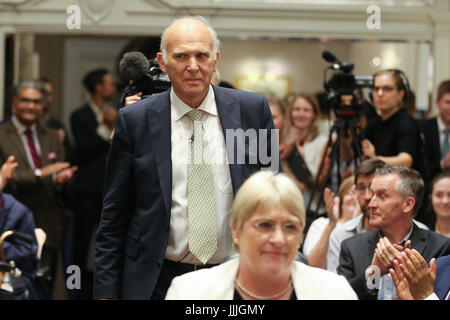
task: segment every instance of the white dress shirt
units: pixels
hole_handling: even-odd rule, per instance
[[[169,241],[166,253],[166,259],[179,262],[195,264],[200,264],[199,260],[189,252],[189,232],[187,210],[187,168],[189,161],[190,149],[190,140],[193,133],[193,121],[186,115],[192,108],[179,99],[171,88],[170,96],[171,104],[171,145],[172,163],[172,200]],[[233,193],[230,173],[226,153],[225,141],[218,113],[213,89],[210,85],[209,91],[202,104],[196,109],[205,111],[203,118],[204,133],[203,138],[207,141],[208,145],[203,158],[211,161],[213,171],[215,188],[215,206],[216,210],[218,247],[216,252],[208,262],[210,264],[222,263],[223,259],[232,254],[232,245],[231,230],[229,226],[229,217],[233,199]]]
[[[106,141],[110,141],[112,133],[104,124],[103,121],[103,114],[99,107],[92,101],[89,102],[90,109],[94,112],[98,125],[96,132],[102,139]]]

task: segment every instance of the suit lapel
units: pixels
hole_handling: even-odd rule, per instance
[[[217,108],[223,132],[225,139],[227,150],[228,159],[230,163],[229,166],[233,189],[234,195],[242,183],[241,172],[241,168],[239,164],[237,164],[237,147],[236,138],[233,144],[234,148],[233,155],[234,153],[234,159],[231,159],[230,150],[228,150],[227,138],[226,131],[228,129],[233,129],[233,130],[241,128],[241,113],[240,106],[239,102],[234,99],[225,93],[223,89],[213,86]]]
[[[413,221],[413,229],[411,235],[409,239],[411,240],[411,247],[415,249],[422,255],[426,245],[426,239],[425,234],[421,229],[417,227],[415,223]]]
[[[40,149],[41,152],[40,157],[42,167],[43,167],[49,164],[49,162],[48,155],[55,150],[50,150],[50,146],[48,133],[46,129],[38,125],[37,124],[36,130],[37,132]]]
[[[171,148],[171,124],[170,91],[166,91],[158,95],[159,100],[153,104],[156,107],[148,109],[147,113],[147,117],[151,132],[151,140],[153,148],[153,152],[155,159],[163,197],[166,208],[168,214],[170,214],[172,191],[172,171]]]
[[[435,151],[439,156],[438,158],[441,159],[441,147],[439,131],[437,121],[437,117],[435,117],[432,123],[433,127],[431,131],[431,132],[435,133],[432,135],[434,136],[433,141],[430,142],[432,145]]]
[[[366,260],[364,265],[367,266],[371,265],[373,257],[375,252],[376,246],[380,238],[379,230],[378,229],[370,231],[368,231],[372,233],[370,235],[368,238],[368,247],[366,256]]]
[[[24,164],[27,168],[31,169],[26,153],[24,146],[15,126],[14,125],[12,121],[9,121],[9,122],[5,124],[7,133],[8,133],[9,137],[11,143],[17,151],[15,154],[16,161],[21,164]]]

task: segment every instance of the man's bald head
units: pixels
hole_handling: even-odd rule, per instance
[[[201,28],[206,27],[211,35],[212,41],[213,57],[216,61],[217,53],[219,51],[220,41],[217,36],[216,32],[210,25],[207,19],[201,16],[187,16],[181,18],[175,19],[164,31],[161,37],[160,49],[163,55],[163,60],[166,65],[168,61],[167,56],[167,39],[171,34],[173,32],[177,32],[192,28]]]

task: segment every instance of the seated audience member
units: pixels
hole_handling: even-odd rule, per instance
[[[420,129],[416,122],[408,113],[404,107],[409,90],[405,76],[398,70],[388,70],[378,71],[374,76],[373,97],[374,106],[381,114],[366,125],[365,134],[366,139],[362,140],[362,151],[366,158],[378,158],[390,165],[410,167],[418,171],[425,180],[427,178],[424,166],[422,147],[422,141]]]
[[[327,261],[327,270],[334,272],[339,264],[339,257],[342,241],[358,234],[376,229],[370,225],[369,220],[370,217],[368,205],[372,196],[369,190],[371,181],[375,175],[376,169],[381,168],[387,165],[382,160],[376,159],[368,159],[357,165],[355,172],[355,177],[356,195],[359,206],[360,214],[341,225],[336,226],[331,233],[329,242],[326,263]],[[426,225],[418,221],[413,220],[418,227],[424,229],[428,229]]]
[[[311,266],[326,269],[327,262],[326,260],[330,235],[336,225],[340,225],[350,220],[360,213],[359,205],[355,195],[354,184],[354,178],[352,176],[345,179],[342,183],[339,189],[337,198],[330,189],[326,188],[324,192],[324,199],[328,218],[321,217],[313,221],[306,235],[302,253],[306,255]]]
[[[431,259],[429,268],[424,258],[415,250],[406,250],[394,260],[394,267],[389,270],[394,282],[396,289],[398,298],[402,300],[450,300],[450,255],[444,256],[437,259]]]
[[[174,278],[165,299],[190,299],[194,300],[211,299],[259,300],[334,299],[356,299],[356,295],[345,279],[324,270],[308,266],[293,260],[302,241],[302,234],[305,223],[305,210],[302,195],[292,180],[284,174],[275,175],[267,171],[254,174],[242,186],[237,193],[233,204],[230,222],[233,238],[233,246],[240,254],[239,258],[233,259],[215,267],[185,274]]]
[[[285,124],[285,114],[286,114],[284,105],[282,100],[275,98],[271,98],[267,100],[271,111],[275,129],[278,130],[278,134],[280,155],[283,160],[283,152],[285,149],[286,132],[287,128],[284,124]]]
[[[433,178],[443,170],[450,168],[450,142],[449,138],[450,130],[450,80],[447,80],[440,83],[437,92],[437,97],[435,103],[439,113],[436,117],[423,121],[421,127],[425,140],[424,148],[426,160],[428,165],[430,177]]]
[[[450,237],[450,170],[445,170],[439,174],[433,179],[432,183],[432,187],[431,200],[433,211],[435,214],[435,221],[433,230],[437,233],[441,234],[445,236]]]
[[[306,94],[300,94],[291,99],[291,103],[288,108],[288,113],[289,137],[287,137],[294,146],[293,150],[287,158],[288,168],[293,170],[294,161],[301,161],[309,174],[302,177],[297,176],[294,172],[287,171],[295,180],[303,192],[308,183],[312,182],[319,168],[321,157],[328,140],[327,136],[319,134],[318,124],[320,112],[316,98],[312,95]]]
[[[450,253],[450,239],[431,231],[418,228],[413,222],[413,217],[420,206],[424,191],[424,183],[417,171],[403,166],[387,166],[377,170],[370,186],[371,199],[368,205],[370,215],[369,220],[370,225],[376,229],[353,237],[342,242],[337,273],[343,275],[347,278],[360,299],[368,299],[389,300],[396,296],[395,288],[389,270],[393,265],[394,259],[406,248],[414,248],[428,260],[434,257],[439,257]],[[380,276],[382,277],[375,284],[372,282]]]
[[[37,241],[35,235],[35,225],[32,212],[12,196],[2,192],[1,191],[11,178],[18,164],[15,160],[13,156],[9,156],[7,161],[2,166],[0,170],[0,235],[7,231],[16,231],[30,236],[33,240],[32,244],[27,243],[20,239],[16,238],[7,239],[3,244],[3,250],[5,261],[14,261],[16,266],[21,270],[22,274],[26,280],[28,287],[32,287],[31,286],[37,266]]]
[[[327,270],[335,272],[339,262],[339,257],[342,241],[357,234],[374,229],[369,225],[369,211],[368,207],[371,197],[369,190],[370,184],[375,174],[375,169],[384,167],[386,165],[382,160],[376,159],[370,159],[362,162],[356,167],[355,172],[354,181],[356,188],[356,195],[358,202],[360,214],[347,222],[338,226],[331,232],[328,247],[327,260]]]
[[[323,154],[332,150],[326,150],[328,138],[326,135],[320,135],[318,126],[320,111],[317,101],[314,95],[306,94],[295,94],[289,98],[287,114],[287,134],[283,150],[283,169],[293,180],[301,190],[306,203],[311,202],[311,196],[315,192],[314,202],[316,204],[321,196],[320,192],[314,191],[314,188],[319,189],[325,182],[330,160],[327,156],[319,177],[317,187],[315,184],[321,161]],[[305,232],[309,229],[310,224],[314,221],[318,214],[326,210],[323,206],[318,208],[313,206],[313,210],[307,212]]]

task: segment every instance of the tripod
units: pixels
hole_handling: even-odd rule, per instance
[[[322,196],[318,200],[315,211],[311,211],[311,206],[314,200],[315,193],[320,186],[320,194],[322,194],[326,186],[326,182],[330,179],[334,162],[337,167],[337,179],[338,187],[341,183],[341,175],[340,171],[341,167],[340,158],[340,144],[343,137],[348,137],[349,130],[353,137],[352,144],[354,152],[353,160],[356,168],[357,164],[362,161],[363,157],[361,149],[360,137],[357,134],[357,129],[360,129],[356,116],[351,118],[338,118],[334,123],[332,129],[330,131],[326,150],[323,155],[320,164],[312,190],[306,211],[309,219],[307,220],[312,221],[318,217],[318,210],[322,201]],[[329,155],[330,161],[325,178],[319,187],[320,178],[323,172],[329,148],[332,148]],[[336,133],[337,136],[335,141],[333,141],[333,133]]]

